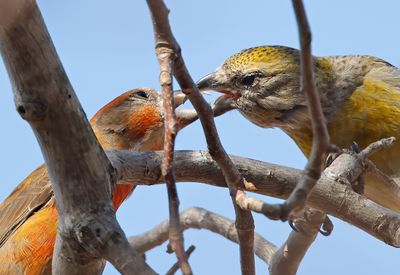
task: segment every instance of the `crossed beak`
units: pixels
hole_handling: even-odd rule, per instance
[[[220,83],[217,80],[215,72],[213,72],[209,74],[200,79],[196,84],[198,88],[200,91],[209,90],[214,90],[218,91],[222,88]]]
[[[226,90],[221,88],[222,86],[218,84],[215,78],[215,74],[211,73],[200,80],[196,83],[200,92],[208,90],[214,90],[227,94],[218,98],[213,107],[214,116],[218,116],[224,113],[229,110],[235,109],[234,105],[232,102],[232,98],[235,99],[235,94]],[[196,111],[192,109],[181,109],[176,111],[176,115],[178,123],[178,129],[180,130],[198,119],[198,116]],[[175,109],[181,105],[187,100],[187,96],[181,91],[175,91],[174,96],[175,105],[174,107]]]
[[[219,92],[223,92],[218,89],[221,85],[218,84],[215,77],[215,73],[210,73],[198,81],[196,84],[200,92],[210,90],[215,90]],[[187,97],[183,92],[179,90],[180,91],[175,91],[174,96],[175,105],[174,107],[176,108],[186,102],[187,98]]]
[[[174,94],[174,109],[175,109],[186,102],[187,98],[187,96],[181,91],[175,91]]]
[[[209,90],[213,90],[218,92],[223,93],[234,99],[240,98],[240,94],[226,86],[226,84],[220,82],[218,79],[216,72],[213,72],[209,74],[200,79],[196,84],[199,90],[202,91]]]

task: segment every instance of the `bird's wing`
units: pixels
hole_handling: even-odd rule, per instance
[[[14,190],[0,205],[0,248],[4,244],[10,235],[25,222],[28,218],[42,207],[47,204],[53,195],[51,185],[46,166],[43,164],[34,171],[22,182],[17,186]]]
[[[400,93],[400,69],[387,62],[384,60],[375,57],[371,57],[371,60],[373,65],[371,70],[367,73],[364,79],[373,79],[378,80],[385,84],[386,88],[393,88],[399,91]]]
[[[394,136],[397,141],[394,145],[389,148],[375,154],[371,158],[379,168],[391,176],[396,176],[400,175],[400,166],[397,161],[400,151],[400,70],[397,68],[383,61],[376,59],[374,66],[364,77],[363,83],[354,92],[350,99],[353,103],[352,108],[359,110],[358,115],[352,114],[352,118],[356,117],[360,121],[365,121],[362,125],[363,131],[359,131],[358,136],[354,136],[354,140],[360,140],[362,148],[379,139]]]

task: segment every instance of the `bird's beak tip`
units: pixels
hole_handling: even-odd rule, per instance
[[[218,84],[218,83],[216,80],[215,74],[214,72],[205,76],[198,81],[197,82],[196,84],[198,88],[200,91],[209,90],[213,90],[217,88]]]
[[[187,96],[181,91],[175,91],[174,94],[174,104],[175,102],[174,107],[176,108],[185,103],[187,99]]]

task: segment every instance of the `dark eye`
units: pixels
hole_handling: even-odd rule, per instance
[[[248,75],[244,77],[241,81],[241,84],[245,86],[250,86],[254,83],[255,77],[255,76],[253,73],[252,75]]]
[[[136,94],[141,97],[146,98],[148,98],[148,94],[146,92],[142,91],[138,91]]]

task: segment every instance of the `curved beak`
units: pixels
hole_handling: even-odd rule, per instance
[[[222,80],[220,80],[224,78],[223,73],[221,78],[221,72],[216,71],[215,71],[200,79],[196,84],[198,88],[200,91],[209,90],[213,90],[227,95],[232,98],[236,100],[237,99],[241,96],[239,92],[231,88],[227,85],[226,81]],[[217,73],[218,72],[218,76]]]
[[[179,91],[174,91],[174,107],[175,109],[186,102],[187,98],[187,97],[182,91],[178,90]]]
[[[209,90],[218,90],[223,87],[221,87],[221,83],[218,82],[215,72],[213,72],[209,74],[200,79],[196,84],[198,88],[200,91]]]

